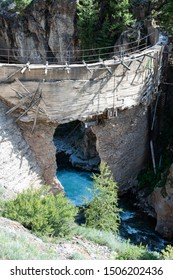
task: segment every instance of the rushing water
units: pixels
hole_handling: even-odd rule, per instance
[[[133,206],[132,199],[127,195],[126,195],[120,199],[120,206],[123,210],[123,213],[121,215],[120,236],[125,239],[130,239],[134,244],[138,244],[142,243],[143,245],[147,245],[149,250],[154,250],[159,251],[165,247],[169,243],[162,238],[154,231],[155,225],[155,220],[149,217],[138,209]],[[92,199],[91,193],[87,190],[92,188],[92,184],[91,173],[89,172],[80,171],[72,169],[60,169],[57,173],[58,178],[64,187],[67,197],[77,206],[84,204],[88,201]]]
[[[67,197],[77,206],[85,204],[86,202],[91,200],[92,198],[91,191],[90,193],[89,189],[92,189],[92,183],[91,174],[92,173],[83,171],[71,169],[61,169],[57,171],[57,176],[64,188]]]

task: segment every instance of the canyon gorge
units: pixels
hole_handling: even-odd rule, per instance
[[[116,182],[118,183],[120,195],[128,194],[128,190],[133,189],[134,193],[138,191],[138,174],[149,165],[153,167],[150,148],[151,134],[151,125],[153,120],[158,125],[157,99],[159,94],[164,95],[162,85],[167,69],[167,57],[164,53],[164,46],[156,44],[158,39],[158,29],[148,24],[146,30],[150,46],[132,55],[127,54],[122,62],[111,57],[104,62],[100,61],[88,64],[81,61],[77,62],[79,46],[76,37],[75,25],[76,7],[76,1],[69,0],[61,1],[52,1],[50,6],[45,0],[32,1],[22,15],[6,11],[0,12],[0,156],[0,185],[3,199],[14,198],[17,194],[31,186],[38,187],[44,184],[50,185],[52,190],[55,194],[65,190],[56,177],[57,165],[66,160],[75,168],[94,172],[99,170],[99,164],[102,160],[108,164]],[[173,173],[171,165],[165,185],[154,189],[150,194],[145,194],[146,209],[151,206],[150,214],[157,219],[156,230],[164,237],[172,239],[173,235]],[[69,61],[69,53],[76,55]],[[157,128],[154,134],[157,139],[158,133]]]

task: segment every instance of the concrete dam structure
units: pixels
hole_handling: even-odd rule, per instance
[[[12,108],[9,113],[22,111],[18,118],[20,121],[27,122],[39,120],[54,122],[58,124],[65,123],[75,120],[88,121],[96,119],[96,116],[115,117],[117,114],[117,110],[121,110],[128,109],[140,104],[148,105],[153,98],[153,94],[157,93],[160,81],[159,79],[160,75],[163,47],[158,45],[150,47],[146,46],[141,50],[138,48],[134,51],[130,49],[119,56],[114,55],[112,59],[104,59],[98,58],[97,62],[81,62],[69,64],[68,63],[60,64],[53,63],[37,64],[30,63],[29,61],[24,64],[16,64],[0,63],[0,99],[5,101]]]
[[[127,45],[121,45],[105,55],[105,51],[98,49],[94,52],[88,51],[87,56],[77,55],[78,59],[74,61],[72,54],[68,57],[63,54],[61,58],[66,57],[65,61],[61,59],[53,62],[32,60],[28,55],[23,57],[23,63],[14,63],[14,50],[1,51],[0,75],[1,127],[1,155],[0,174],[2,174],[0,184],[10,195],[26,188],[30,185],[48,184],[55,188],[62,188],[56,177],[56,170],[55,147],[53,143],[53,137],[55,130],[58,125],[77,120],[84,122],[86,129],[91,128],[96,137],[96,146],[100,159],[108,163],[115,179],[123,191],[133,185],[136,177],[145,160],[148,135],[147,112],[147,107],[157,97],[161,74],[163,47],[157,44],[150,46],[146,43],[148,36],[139,44],[135,43],[130,49]],[[102,120],[106,121],[105,125],[101,125]],[[9,162],[11,162],[11,166],[9,170]],[[14,154],[14,159],[10,157]]]

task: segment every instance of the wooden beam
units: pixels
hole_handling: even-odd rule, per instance
[[[27,70],[25,69],[29,69],[30,72],[29,66],[30,64],[30,62],[27,62],[25,66],[22,68],[21,72],[22,74]]]
[[[173,85],[173,83],[162,82],[164,83],[161,84],[169,85]]]
[[[103,66],[107,69],[107,70],[112,76],[112,71],[110,67],[108,67],[102,59],[99,59],[99,60]]]
[[[15,121],[16,123],[19,119],[20,121],[21,116],[22,117],[32,108],[40,101],[40,98],[38,98],[38,99],[34,101],[31,105],[28,105],[30,106],[26,109],[25,110]]]
[[[153,141],[151,140],[150,139],[150,144],[151,154],[153,166],[154,174],[156,174],[156,167],[155,158],[153,145]]]
[[[6,112],[6,114],[10,114],[17,109],[22,105],[28,100],[28,97],[24,97],[23,99],[22,97],[22,100],[16,104],[16,105]]]
[[[138,59],[135,60],[138,61],[140,63],[144,62],[143,61],[143,58],[142,60]]]
[[[155,59],[157,58],[149,54],[144,54],[144,55],[154,59]]]
[[[25,91],[31,95],[31,92],[22,84],[18,78],[15,78],[16,82],[21,85],[24,89]]]
[[[160,95],[160,92],[159,94],[158,92],[157,97],[154,110],[153,118],[151,128],[152,131],[154,128],[155,121],[157,108]]]
[[[69,75],[71,69],[70,68],[67,62],[66,63],[65,70],[66,70]]]
[[[46,61],[45,74],[46,75],[47,75],[48,69],[48,61]]]
[[[127,64],[126,65],[123,61],[119,62],[128,70],[130,71],[130,69]]]
[[[8,76],[4,81],[6,81],[16,74],[20,71],[21,71],[22,68],[20,68],[13,73]]]
[[[39,106],[40,106],[38,103],[37,109],[35,115],[34,121],[32,129],[32,133],[33,133],[36,125],[38,113],[39,113]]]
[[[91,73],[91,71],[85,61],[83,59],[83,63],[89,72]]]

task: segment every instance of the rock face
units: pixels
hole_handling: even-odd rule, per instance
[[[34,154],[26,142],[23,137],[20,129],[15,122],[14,118],[10,117],[5,114],[7,109],[1,101],[0,104],[0,179],[1,195],[5,198],[10,198],[14,196],[19,192],[32,185],[37,186],[44,182],[43,175],[39,166],[37,162]]]
[[[44,0],[31,1],[33,2],[23,11],[22,15],[3,11],[0,12],[0,55],[2,58],[10,55],[10,60],[16,61],[22,63],[27,61],[42,62],[50,61],[63,62],[67,59],[67,52],[74,49],[74,20],[76,9],[76,1],[72,0],[61,0],[57,1],[51,0],[50,1]],[[8,55],[8,51],[2,49],[17,49],[16,51],[12,50]],[[30,50],[29,52],[25,50]]]
[[[170,239],[173,238],[173,163],[170,168],[169,174],[167,178],[167,181],[165,186],[161,188],[156,188],[149,197],[148,200],[149,204],[153,207],[156,213],[157,218],[157,222],[155,230],[161,234],[163,236]]]
[[[23,13],[18,15],[14,12],[0,11],[0,61],[5,62],[17,62],[22,63],[27,61],[34,62],[44,62],[49,61],[64,62],[67,58],[67,52],[74,49],[74,20],[76,9],[76,1],[72,0],[54,1],[38,0],[32,2]],[[1,103],[1,115],[0,126],[1,124],[0,145],[1,152],[0,163],[0,185],[5,191],[5,197],[9,197],[31,185],[38,186],[42,183],[46,183],[51,185],[54,192],[59,191],[62,187],[56,178],[56,172],[55,149],[53,142],[53,138],[54,130],[57,125],[50,123],[41,123],[37,124],[32,135],[32,123],[19,123],[20,129],[11,117],[7,117],[4,113],[8,110]],[[7,49],[11,49],[10,53]]]
[[[38,187],[45,183],[52,186],[52,190],[56,193],[63,189],[56,177],[56,172],[55,149],[53,142],[53,136],[55,127],[49,123],[48,125],[39,123],[35,128],[34,132],[32,133],[32,124],[28,124],[20,123],[21,130],[15,122],[14,118],[5,114],[8,109],[5,106],[1,101],[0,103],[0,179],[1,195],[5,198],[11,198],[21,191],[31,186]]]
[[[56,124],[48,123],[38,123],[35,127],[34,131],[32,133],[32,129],[33,123],[28,124],[20,122],[19,125],[22,129],[24,138],[34,153],[36,158],[37,163],[38,162],[42,172],[45,183],[51,186],[52,186],[52,190],[56,193],[63,190],[63,188],[58,180],[57,181],[56,174],[56,169],[57,169],[55,157],[56,150],[53,141],[53,135],[55,130]]]
[[[139,172],[144,166],[145,163],[148,145],[148,121],[147,112],[145,108],[141,106],[137,106],[131,109],[119,112],[117,117],[107,121],[105,124],[93,127],[93,132],[95,133],[97,140],[97,144],[96,148],[102,161],[104,161],[108,163],[116,181],[121,188],[119,190],[123,192],[134,185],[137,176]]]

